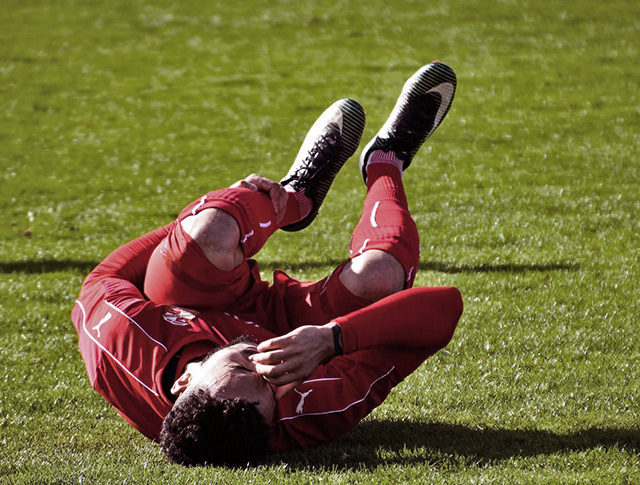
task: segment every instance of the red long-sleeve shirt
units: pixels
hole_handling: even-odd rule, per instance
[[[261,342],[276,335],[263,326],[226,313],[210,312],[200,313],[172,306],[154,304],[145,299],[141,291],[148,259],[155,248],[168,232],[167,226],[129,243],[110,255],[86,278],[71,316],[79,335],[79,345],[92,385],[126,419],[139,431],[154,440],[158,438],[164,417],[172,407],[172,401],[163,389],[163,378],[173,381],[188,360],[241,335],[250,335]],[[462,311],[462,301],[456,288],[415,288],[399,293],[365,308],[335,320],[342,329],[344,354],[318,367],[309,379],[278,401],[270,442],[272,451],[306,447],[335,439],[349,430],[384,400],[392,388],[419,366],[425,359],[447,344],[452,336]],[[182,352],[174,375],[164,376],[167,366],[178,352]]]

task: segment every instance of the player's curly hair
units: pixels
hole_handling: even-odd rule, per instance
[[[260,459],[267,453],[269,428],[264,417],[257,409],[256,404],[240,398],[226,399],[212,397],[207,390],[199,388],[194,390],[177,402],[164,420],[160,438],[160,445],[171,462],[187,466],[230,465],[240,465]]]

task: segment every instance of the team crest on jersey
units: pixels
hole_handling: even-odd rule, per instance
[[[163,316],[164,320],[174,325],[179,326],[188,326],[192,320],[196,317],[198,313],[192,310],[185,310],[185,309],[173,306],[165,306]]]

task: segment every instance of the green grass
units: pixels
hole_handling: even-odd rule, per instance
[[[377,0],[200,2],[66,0],[58,2],[4,0],[0,5],[0,417],[0,483],[67,482],[329,482],[556,483],[593,482],[630,483],[640,481],[639,321],[640,193],[639,3],[629,1],[515,2]],[[373,135],[391,109],[404,79],[432,58],[445,61],[459,72],[458,94],[447,120],[417,157],[404,179],[423,241],[418,285],[458,285],[465,299],[465,312],[452,344],[429,361],[355,430],[331,445],[275,457],[258,467],[246,469],[189,469],[168,465],[157,448],[125,423],[89,386],[69,315],[84,275],[115,247],[168,221],[201,192],[229,184],[255,170],[276,179],[284,174],[314,118],[338,97],[355,97],[368,109],[367,139]],[[364,191],[355,160],[339,176],[316,223],[301,234],[277,234],[259,256],[266,277],[278,266],[301,278],[319,279],[347,255],[349,232],[357,220]]]

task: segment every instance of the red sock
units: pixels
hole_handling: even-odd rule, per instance
[[[280,223],[279,227],[283,227],[301,220],[309,214],[313,206],[313,201],[307,197],[304,193],[296,191],[288,185],[285,188],[289,195],[285,215],[283,219]]]
[[[410,214],[402,182],[402,173],[394,163],[381,163],[367,164],[367,181],[368,189],[364,204],[362,216],[355,230],[351,241],[350,252],[352,259],[368,250],[375,249],[382,250],[394,256],[401,264],[405,271],[407,287],[412,285],[419,261],[419,237],[416,225]]]
[[[395,152],[385,152],[381,150],[376,150],[369,156],[369,160],[367,164],[367,173],[369,172],[369,168],[373,165],[382,163],[390,165],[396,167],[401,174],[402,174],[404,162],[396,157]]]

